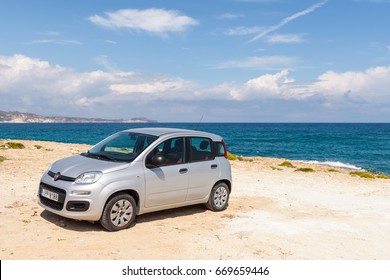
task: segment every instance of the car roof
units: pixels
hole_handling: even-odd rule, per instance
[[[218,135],[211,133],[193,130],[175,128],[153,127],[150,127],[146,128],[140,128],[124,130],[124,132],[131,132],[145,134],[157,136],[159,137],[164,136],[195,136],[206,137],[210,138],[214,141],[221,141],[222,137]]]

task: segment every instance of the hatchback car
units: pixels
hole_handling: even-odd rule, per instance
[[[231,170],[224,141],[220,136],[214,134],[190,130],[166,128],[140,128],[127,130],[116,133],[102,141],[84,153],[59,160],[53,163],[41,178],[38,194],[39,204],[48,211],[64,217],[80,220],[99,221],[106,230],[113,231],[125,229],[132,225],[137,215],[166,209],[203,203],[212,211],[222,211],[227,207],[232,187]]]

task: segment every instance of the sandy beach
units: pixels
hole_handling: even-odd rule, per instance
[[[202,205],[187,207],[138,216],[134,227],[120,232],[107,232],[99,224],[66,219],[43,210],[37,203],[37,190],[41,176],[53,161],[74,154],[86,151],[90,146],[37,141],[14,141],[24,144],[25,149],[0,149],[0,156],[5,159],[0,164],[0,239],[1,247],[0,256],[1,260],[92,259],[216,259],[299,259],[308,260],[330,259],[334,260],[351,259],[390,259],[390,179],[367,179],[349,175],[349,170],[326,166],[290,161],[295,167],[278,166],[286,159],[260,158],[245,158],[231,162],[233,175],[233,190],[228,210],[217,213],[209,211]],[[297,171],[298,168],[312,168],[314,172]],[[11,140],[0,140],[0,146]]]

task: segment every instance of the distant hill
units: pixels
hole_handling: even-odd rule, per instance
[[[112,119],[90,118],[68,117],[57,117],[59,116],[50,117],[42,116],[37,114],[29,113],[24,113],[16,111],[8,111],[10,112],[0,110],[0,123],[84,123],[82,122],[91,123],[102,123],[106,122],[109,123],[113,122],[116,123],[147,123],[156,122],[158,121],[148,119],[144,117],[140,117],[132,118],[128,120],[120,119]]]

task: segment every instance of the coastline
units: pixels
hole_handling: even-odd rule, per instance
[[[233,177],[233,190],[228,210],[217,213],[207,211],[200,205],[148,214],[137,217],[137,224],[128,230],[112,233],[105,232],[98,223],[93,224],[83,221],[76,221],[60,217],[45,211],[37,205],[36,195],[40,177],[54,160],[86,151],[90,145],[24,140],[0,140],[0,145],[10,141],[22,143],[26,149],[0,149],[0,155],[6,159],[0,163],[1,196],[0,201],[0,219],[1,259],[284,259],[390,259],[390,253],[390,180],[378,178],[368,179],[350,175],[350,170],[313,163],[289,161],[294,167],[280,166],[286,159],[254,157],[245,157],[240,160],[231,161]],[[311,168],[314,172],[302,172],[301,168]]]
[[[321,162],[330,161],[344,165],[350,165],[372,171],[384,173],[390,176],[390,162],[386,159],[390,158],[388,135],[390,124],[293,124],[281,123],[277,124],[265,123],[217,123],[204,123],[200,124],[192,123],[158,123],[154,124],[138,123],[127,124],[121,123],[111,123],[107,124],[101,123],[62,123],[35,123],[13,124],[0,123],[0,139],[13,139],[40,140],[69,143],[96,144],[106,137],[116,132],[132,128],[147,127],[166,127],[190,129],[196,129],[221,135],[224,139],[229,151],[242,156],[285,157],[290,159],[307,161],[316,160]]]

